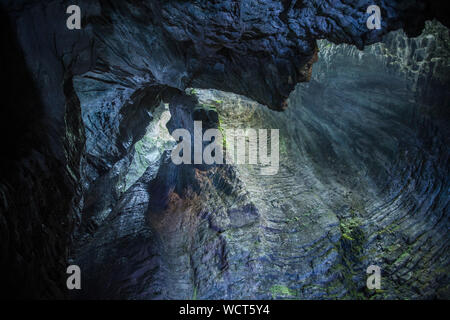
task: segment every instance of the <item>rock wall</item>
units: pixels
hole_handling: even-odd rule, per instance
[[[388,35],[384,42],[359,51],[351,46],[319,43],[320,55],[310,83],[298,85],[290,97],[288,109],[281,113],[272,111],[245,97],[220,91],[192,89],[170,102],[171,119],[168,124],[169,131],[179,128],[193,129],[193,119],[202,119],[223,132],[230,128],[280,128],[280,170],[276,176],[260,176],[259,166],[248,165],[218,166],[173,166],[167,154],[160,159],[157,176],[151,175],[154,165],[121,197],[113,212],[75,259],[89,275],[81,298],[177,299],[269,299],[273,298],[320,299],[427,299],[448,297],[448,175],[449,152],[441,119],[428,111],[437,108],[445,111],[447,95],[430,101],[425,98],[426,88],[418,82],[429,69],[427,65],[437,61],[442,66],[426,77],[438,82],[446,61],[446,52],[433,49],[441,47],[448,29],[431,23],[425,33],[410,40],[401,31]],[[380,266],[382,273],[382,289],[374,292],[366,289],[366,268],[371,264]],[[419,57],[416,51],[432,51],[424,60],[409,57]],[[416,67],[403,68],[418,61],[423,72],[411,73]],[[400,51],[396,44],[403,41],[407,47]]]
[[[89,57],[76,55],[77,51],[90,49],[89,42],[80,37],[74,46],[66,47],[67,42],[75,41],[74,37],[64,37],[57,24],[65,19],[46,21],[45,15],[54,15],[65,8],[55,3],[49,6],[35,6],[23,11],[1,11],[2,35],[6,49],[2,50],[1,75],[4,85],[2,91],[4,99],[1,110],[2,148],[5,154],[1,161],[0,201],[1,269],[2,294],[9,298],[60,298],[65,296],[64,283],[69,248],[80,213],[79,201],[81,194],[79,165],[84,143],[84,127],[81,119],[79,102],[72,85],[72,75],[87,71],[90,61]],[[71,58],[61,59],[66,54],[71,55],[73,49]]]
[[[4,40],[10,49],[2,53],[2,76],[6,83],[2,112],[3,148],[10,154],[2,159],[0,233],[2,238],[1,261],[4,292],[16,298],[60,298],[65,296],[65,271],[74,235],[77,242],[75,249],[88,244],[125,195],[120,186],[133,159],[134,144],[144,136],[153,111],[162,101],[169,102],[187,87],[210,87],[243,94],[276,110],[284,109],[286,99],[297,83],[309,79],[316,52],[316,39],[326,39],[339,43],[349,43],[359,47],[379,41],[389,31],[403,27],[412,35],[420,31],[425,20],[436,17],[446,24],[442,1],[397,1],[381,4],[385,20],[385,28],[371,33],[365,27],[367,0],[352,4],[341,1],[326,2],[306,1],[219,1],[215,2],[187,1],[79,1],[83,16],[81,31],[70,31],[65,26],[68,1],[16,1],[2,0],[1,5]],[[200,281],[193,291],[206,297],[219,296],[224,292],[234,296],[224,279],[221,291],[200,288]],[[247,289],[240,283],[242,291],[249,297],[263,295],[254,286]],[[213,240],[218,252],[223,252],[223,240]],[[213,288],[215,283],[205,278],[206,288]],[[185,178],[183,186],[191,179],[192,172]],[[266,293],[269,283],[260,291]]]

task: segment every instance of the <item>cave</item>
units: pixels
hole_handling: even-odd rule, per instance
[[[366,27],[368,1],[201,0],[77,1],[81,15],[81,29],[66,27],[68,1],[5,0],[0,3],[4,47],[1,62],[3,88],[0,124],[2,147],[0,189],[0,260],[2,296],[11,299],[213,300],[324,299],[450,299],[449,205],[450,156],[450,31],[444,1],[394,0],[380,3],[382,28],[371,30]],[[251,142],[237,140],[230,132],[243,129],[277,131],[265,148],[278,155],[275,171],[267,170],[267,163],[251,162],[251,147],[243,152],[247,161],[216,163],[174,163],[172,154],[182,140],[172,134],[182,128],[192,135],[193,150],[197,121],[202,121],[202,135],[208,128],[220,133],[219,143],[226,149],[233,140],[237,151]],[[68,288],[68,267],[76,265],[81,272],[81,288]],[[366,284],[370,266],[381,269],[381,288],[372,289]]]

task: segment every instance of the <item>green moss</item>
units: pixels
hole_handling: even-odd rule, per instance
[[[296,223],[300,222],[300,218],[296,216],[292,218],[288,218],[288,223]]]
[[[361,271],[359,267],[363,262],[364,245],[366,241],[366,237],[361,227],[362,223],[361,219],[357,217],[356,212],[349,218],[342,218],[340,221],[340,228],[342,236],[339,246],[337,248],[339,255],[342,259],[342,263],[334,266],[333,271],[339,276],[336,285],[339,287],[343,285],[347,290],[344,296],[339,298],[346,299],[367,299],[366,293],[360,289],[358,285],[355,284],[354,277],[360,275]],[[335,288],[327,288],[327,292],[334,294]]]
[[[379,235],[386,234],[392,234],[397,230],[398,230],[400,226],[395,224],[392,224],[379,231],[378,232]]]
[[[270,288],[270,292],[271,292],[273,298],[275,298],[278,296],[296,296],[296,292],[295,291],[290,289],[286,286],[282,285],[275,285]]]
[[[221,132],[222,136],[222,147],[226,149],[227,143],[226,137],[225,130],[223,127],[220,116],[217,118],[219,119],[218,126],[218,130]]]
[[[387,247],[387,252],[393,252],[397,250],[398,248],[399,250],[399,245],[395,244],[392,244],[394,245],[389,245],[391,246]]]
[[[289,149],[285,140],[284,140],[282,135],[280,136],[279,145],[279,150],[280,154],[288,154]]]
[[[343,238],[350,241],[354,241],[357,235],[356,234],[359,229],[361,222],[359,218],[351,218],[346,220],[342,220],[340,223],[340,227]]]
[[[408,259],[410,256],[411,247],[410,247],[405,251],[404,251],[394,263],[394,264],[401,263]]]

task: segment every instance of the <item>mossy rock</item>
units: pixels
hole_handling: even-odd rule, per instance
[[[273,298],[280,297],[294,297],[297,295],[295,291],[290,289],[286,286],[282,285],[275,285],[270,288],[270,292],[271,292]]]

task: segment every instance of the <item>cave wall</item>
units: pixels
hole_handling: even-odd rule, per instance
[[[384,37],[382,42],[368,47],[362,51],[358,50],[354,47],[346,45],[337,46],[325,41],[320,41],[319,45],[323,64],[316,65],[316,77],[319,81],[324,79],[325,72],[336,72],[340,65],[344,64],[347,57],[351,57],[369,71],[374,72],[381,65],[384,72],[401,76],[405,79],[409,90],[414,92],[416,99],[433,110],[426,110],[436,123],[441,118],[446,116],[448,101],[448,69],[449,33],[447,28],[437,21],[428,21],[423,31],[419,36],[411,38],[405,37],[405,33],[401,31],[392,32]],[[445,126],[444,121],[440,124]]]
[[[91,202],[83,196],[99,177],[108,176],[115,182],[121,175],[112,169],[144,133],[150,117],[146,111],[157,105],[165,95],[171,96],[173,91],[166,88],[184,89],[190,86],[213,87],[246,95],[274,109],[283,109],[285,100],[296,84],[309,78],[316,51],[315,39],[325,38],[337,42],[351,43],[359,47],[377,41],[390,30],[404,27],[412,34],[417,33],[426,19],[436,16],[445,22],[441,2],[398,1],[380,4],[387,16],[385,29],[371,33],[364,28],[367,2],[361,1],[355,6],[339,1],[317,5],[315,1],[292,2],[222,1],[215,2],[149,1],[138,3],[131,1],[80,1],[83,17],[81,31],[70,31],[65,28],[67,1],[14,1],[2,0],[2,31],[10,50],[2,53],[2,75],[8,84],[4,89],[7,103],[2,105],[2,129],[4,133],[4,150],[11,150],[10,155],[2,159],[1,204],[2,266],[6,271],[3,275],[6,291],[12,297],[51,298],[65,296],[65,270],[73,232],[81,222],[80,210]],[[94,80],[87,89],[103,90],[99,83],[107,84],[111,94],[120,87],[129,91],[130,96],[117,107],[112,105],[114,98],[105,97],[99,114],[87,121],[90,116],[82,111],[83,99],[77,77]],[[106,208],[119,199],[116,190],[100,189],[111,193],[113,200],[106,199]],[[95,147],[97,137],[104,145]],[[141,103],[143,97],[149,97],[150,102]],[[146,87],[152,87],[155,91],[148,93]],[[112,111],[111,119],[104,116]],[[140,106],[135,109],[130,101]],[[98,131],[89,133],[89,127]]]
[[[336,180],[351,191],[346,197],[351,202],[349,214],[337,209],[337,216],[340,221],[342,235],[348,235],[341,242],[344,258],[350,260],[351,270],[350,275],[354,276],[374,262],[382,268],[384,276],[383,290],[376,298],[414,297],[419,298],[444,298],[448,296],[448,239],[448,191],[447,183],[449,154],[448,143],[448,81],[441,75],[448,72],[448,29],[437,23],[429,23],[423,33],[415,38],[408,38],[401,30],[385,36],[383,42],[359,51],[346,45],[338,46],[324,42],[319,44],[320,58],[310,83],[298,86],[297,91],[290,98],[301,108],[303,116],[299,118],[315,133],[303,133],[308,154],[314,159],[316,174],[328,176],[324,180]],[[328,160],[324,149],[330,150],[331,156]],[[436,89],[440,92],[431,97],[429,93]],[[316,118],[322,119],[320,123],[315,123]],[[358,96],[352,96],[352,92],[358,92]]]
[[[69,49],[82,51],[90,48],[90,42],[83,42],[83,36],[68,37],[62,34],[57,22],[64,22],[63,17],[57,14],[64,7],[55,4],[48,6],[36,6],[24,11],[6,11],[2,7],[2,34],[6,45],[1,58],[4,102],[1,109],[2,146],[6,154],[2,158],[1,191],[2,198],[1,215],[1,268],[2,296],[9,298],[60,298],[66,296],[63,287],[68,254],[74,228],[79,220],[79,200],[81,196],[79,163],[84,143],[84,129],[80,115],[79,101],[73,90],[72,75],[87,70],[90,63],[89,57],[72,54]],[[62,18],[51,22],[46,19],[47,14]],[[66,47],[67,43],[76,41],[75,46]],[[64,60],[64,53],[73,56]]]
[[[418,80],[427,75],[431,86],[445,71],[446,53],[441,50],[448,30],[436,23],[427,26],[435,31],[410,39],[402,32],[390,33],[383,42],[360,51],[351,46],[337,46],[324,41],[319,43],[320,55],[310,83],[298,85],[290,97],[288,109],[281,113],[272,111],[245,97],[215,90],[189,90],[169,103],[172,117],[168,125],[169,130],[181,127],[192,129],[193,119],[208,114],[222,128],[280,128],[280,173],[272,177],[259,175],[259,166],[200,166],[174,167],[167,156],[161,158],[157,176],[150,174],[153,166],[120,198],[109,217],[75,259],[89,275],[82,298],[175,299],[240,299],[298,298],[303,299],[391,299],[446,298],[448,294],[448,151],[442,118],[433,116],[437,107],[445,113],[447,95],[438,96],[432,101],[426,99],[426,89]],[[382,267],[382,290],[372,293],[365,288],[365,270],[370,263]],[[421,72],[411,73],[418,61]],[[439,64],[439,68],[428,68],[433,63]]]

